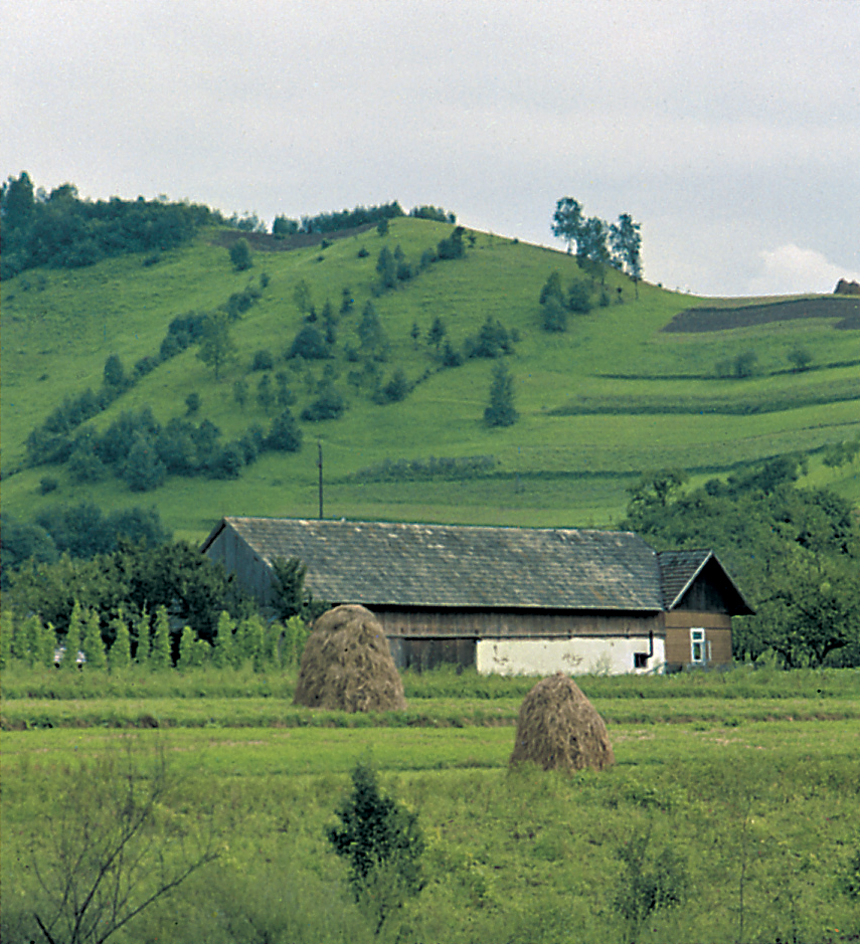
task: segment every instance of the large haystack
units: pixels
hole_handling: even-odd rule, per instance
[[[317,619],[303,652],[294,703],[303,706],[357,712],[405,709],[406,703],[402,681],[395,666],[382,626],[370,611],[359,605],[342,605],[326,612]]]
[[[562,769],[573,771],[589,767],[599,771],[614,764],[614,756],[605,725],[601,717],[576,684],[567,676],[560,672],[537,683],[526,696],[521,706],[518,718],[515,747],[509,762],[511,766],[528,761],[534,762],[545,769]]]

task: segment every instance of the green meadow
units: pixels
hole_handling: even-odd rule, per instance
[[[694,334],[661,331],[680,310],[715,303],[642,283],[637,301],[630,280],[611,269],[606,275],[607,306],[569,317],[565,333],[550,333],[542,329],[539,291],[552,271],[558,270],[563,284],[586,277],[572,256],[479,232],[463,258],[434,263],[395,289],[375,295],[377,257],[383,245],[417,264],[423,252],[452,231],[446,224],[400,217],[381,238],[374,229],[318,247],[278,252],[254,251],[252,269],[235,273],[214,229],[201,234],[190,247],[165,253],[158,264],[144,266],[141,256],[124,256],[78,270],[28,270],[3,285],[2,446],[4,511],[26,519],[54,505],[92,501],[106,509],[154,505],[176,536],[200,541],[221,515],[317,516],[317,440],[324,450],[325,516],[513,525],[606,526],[623,517],[629,486],[641,472],[662,467],[683,467],[695,483],[776,454],[799,451],[812,455],[807,480],[860,500],[859,462],[833,469],[822,465],[819,450],[829,443],[852,439],[860,429],[860,339],[856,330],[835,330],[835,319],[806,319]],[[250,284],[259,286],[262,273],[269,279],[258,300],[231,328],[238,358],[216,379],[191,348],[155,368],[86,425],[102,431],[123,412],[150,406],[160,424],[185,414],[185,397],[197,392],[202,406],[193,421],[212,420],[227,440],[239,437],[253,422],[267,428],[272,419],[253,397],[261,372],[249,370],[255,352],[267,349],[290,378],[296,416],[314,399],[325,372],[348,403],[344,415],[334,420],[301,423],[305,444],[297,454],[265,453],[236,480],[172,477],[153,493],[134,493],[118,478],[90,485],[73,482],[65,466],[25,467],[25,439],[65,397],[99,389],[107,356],[118,353],[128,374],[138,359],[156,354],[173,317],[213,309]],[[514,378],[517,423],[493,430],[483,422],[494,360],[475,358],[445,369],[426,335],[437,316],[457,350],[492,317],[518,338],[505,362]],[[388,360],[378,366],[383,383],[400,368],[414,388],[402,402],[376,404],[351,381],[347,347],[359,348],[357,329],[366,301],[372,300],[391,345]],[[329,361],[286,362],[284,355],[303,322],[293,290],[304,279],[318,312],[328,300],[337,313],[346,288],[354,306],[339,318],[334,355]],[[363,473],[388,461],[492,456],[493,468],[465,479],[369,481]],[[719,377],[718,365],[751,351],[758,357],[752,377],[741,379]],[[808,370],[792,371],[789,357],[800,346],[809,354]],[[242,377],[249,383],[248,403],[239,408],[232,387]],[[59,487],[44,495],[39,484],[48,475]]]
[[[76,693],[71,682],[22,671],[10,675],[3,703],[2,940],[10,944],[40,939],[33,915],[50,916],[51,865],[87,816],[95,775],[103,803],[110,764],[130,757],[136,781],[143,785],[157,777],[159,756],[165,757],[172,784],[148,829],[166,870],[203,846],[218,856],[112,936],[114,941],[309,942],[385,940],[407,942],[622,942],[851,942],[860,936],[860,832],[858,828],[860,729],[854,670],[790,673],[737,669],[726,674],[643,679],[582,678],[582,687],[606,718],[617,761],[608,772],[564,775],[531,768],[508,770],[517,706],[531,681],[444,672],[404,677],[410,706],[401,719],[346,716],[291,707],[292,676],[264,679],[240,672],[223,675],[161,673],[150,677],[149,698],[141,678],[130,679],[126,695],[99,699],[92,680]],[[371,760],[384,792],[417,814],[426,847],[421,858],[423,889],[376,928],[371,902],[351,898],[344,866],[324,838],[357,762]],[[659,906],[631,910],[634,890],[660,887]],[[145,714],[158,730],[132,730]]]

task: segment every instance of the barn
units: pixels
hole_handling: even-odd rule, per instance
[[[731,662],[731,617],[753,612],[739,590],[711,550],[658,552],[632,532],[573,529],[539,529],[225,516],[208,536],[200,551],[219,562],[265,607],[273,598],[273,560],[299,558],[307,567],[306,585],[316,597],[334,604],[353,603],[369,607],[382,622],[398,667],[424,669],[444,662],[476,667],[480,673],[547,675],[559,670],[574,674],[672,671],[688,666],[714,666]]]

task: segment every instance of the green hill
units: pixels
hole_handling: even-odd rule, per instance
[[[452,234],[452,225],[403,217],[392,221],[385,237],[371,227],[310,246],[250,235],[254,266],[235,272],[227,248],[236,231],[204,229],[189,246],[153,256],[127,255],[79,269],[34,269],[2,282],[2,495],[4,512],[27,519],[54,505],[92,501],[106,509],[155,505],[177,536],[200,540],[220,515],[318,515],[317,440],[323,445],[325,516],[377,519],[549,526],[607,526],[623,516],[629,486],[642,471],[672,466],[686,469],[696,482],[775,454],[797,451],[811,454],[809,479],[860,501],[859,461],[832,468],[821,463],[821,448],[856,437],[860,428],[860,331],[846,316],[851,299],[817,298],[807,317],[795,307],[787,321],[735,314],[713,331],[703,319],[674,323],[693,330],[662,330],[690,307],[738,308],[742,303],[693,298],[641,283],[637,300],[631,280],[609,269],[602,308],[598,278],[589,314],[569,314],[566,332],[544,331],[539,295],[551,272],[559,271],[562,286],[587,277],[572,256],[478,232],[466,234],[465,256],[421,265],[422,254]],[[186,414],[186,397],[198,393],[201,408],[189,421],[215,423],[225,441],[240,439],[255,422],[267,431],[279,409],[263,410],[254,396],[261,376],[286,371],[297,418],[328,382],[347,406],[339,419],[300,423],[305,443],[296,453],[264,452],[235,479],[171,476],[153,492],[134,492],[118,477],[92,483],[74,482],[67,465],[27,466],[27,438],[65,399],[100,389],[107,357],[118,354],[128,375],[142,358],[155,358],[174,318],[219,308],[251,285],[250,305],[231,325],[238,360],[221,368],[219,379],[197,356],[196,344],[158,365],[74,432],[103,432],[123,413],[149,407],[160,425]],[[294,290],[304,280],[318,316],[314,326],[324,333],[323,309],[328,299],[337,322],[331,358],[324,360],[284,359],[304,321]],[[517,423],[492,429],[483,422],[494,364],[503,360],[514,379]],[[497,359],[466,356],[461,366],[443,367],[444,340],[458,353],[475,344],[488,317],[512,337],[511,352]],[[363,355],[358,329],[366,303],[371,300],[390,344],[387,359],[378,363]],[[377,259],[384,246],[414,273],[378,294]],[[404,400],[381,403],[384,390],[399,368],[412,388]],[[272,371],[250,370],[256,351],[272,353]],[[250,390],[244,409],[234,399],[234,383],[244,377]],[[426,339],[436,317],[447,331],[438,348]],[[40,483],[47,477],[58,484],[49,492]]]

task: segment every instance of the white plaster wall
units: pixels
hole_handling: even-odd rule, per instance
[[[559,671],[569,674],[615,674],[661,672],[665,663],[665,640],[657,638],[653,639],[654,653],[644,669],[634,669],[634,652],[649,652],[649,639],[640,638],[618,638],[578,637],[568,639],[478,640],[476,648],[476,663],[479,674],[522,675],[547,676]]]

